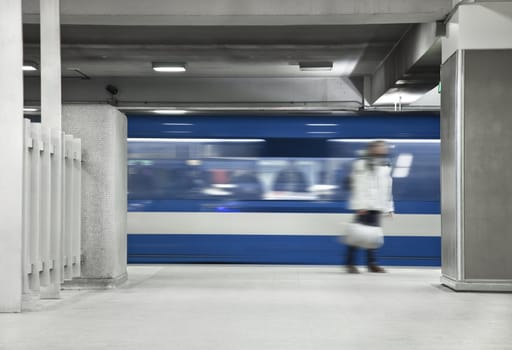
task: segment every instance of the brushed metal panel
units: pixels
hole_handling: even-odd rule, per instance
[[[457,171],[456,167],[457,159],[456,147],[457,137],[456,129],[457,97],[457,54],[454,54],[442,65],[441,70],[442,93],[441,102],[441,202],[442,214],[441,218],[442,246],[442,271],[443,275],[453,278],[457,278],[457,211],[457,188],[456,179]]]
[[[512,121],[510,109],[510,103],[512,96],[512,50],[472,50],[465,52],[465,86],[464,169],[464,193],[465,197],[464,216],[464,262],[466,279],[512,279],[512,166],[510,149],[512,149]]]

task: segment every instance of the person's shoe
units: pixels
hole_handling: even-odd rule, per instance
[[[368,271],[372,273],[386,273],[386,270],[379,266],[374,264],[370,264],[372,265],[368,265]]]
[[[354,266],[352,265],[348,265],[347,268],[347,273],[352,274],[359,274],[359,270]]]

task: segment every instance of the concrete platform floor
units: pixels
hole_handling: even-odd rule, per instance
[[[512,294],[455,293],[439,286],[440,271],[436,269],[391,269],[388,274],[347,275],[338,267],[180,265],[152,266],[129,266],[129,283],[117,289],[102,291],[64,291],[62,300],[41,302],[35,310],[19,314],[0,314],[0,350],[27,349],[124,349],[228,350],[373,349],[413,350],[426,349],[512,349]]]

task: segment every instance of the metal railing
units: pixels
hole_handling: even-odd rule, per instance
[[[58,131],[45,128],[39,123],[32,123],[26,118],[24,122],[23,215],[23,294],[44,298],[58,298],[62,282],[80,276],[81,253],[81,140]]]

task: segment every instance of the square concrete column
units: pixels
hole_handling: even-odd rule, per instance
[[[113,287],[125,281],[127,277],[127,235],[126,230],[127,208],[127,123],[126,116],[110,105],[64,105],[62,125],[64,132],[82,140],[82,241],[82,276],[66,284],[71,287],[102,288]]]
[[[21,0],[1,0],[0,5],[0,56],[0,161],[2,169],[0,185],[0,193],[2,197],[0,203],[0,312],[21,312],[22,284],[22,206],[23,188],[22,184],[23,174],[23,80],[22,66],[23,62],[22,17]]]
[[[512,96],[512,70],[510,66],[512,59],[512,2],[487,2],[480,4],[461,5],[448,24],[446,37],[443,41],[443,62],[441,70],[442,91],[441,108],[442,254],[442,283],[458,291],[512,291],[512,164],[511,160],[512,138],[512,123],[510,103]]]
[[[512,227],[511,223],[512,207],[512,164],[511,160],[512,138],[512,119],[510,115],[510,99],[512,95],[512,71],[509,67],[512,60],[512,50],[461,50],[447,60],[442,69],[442,86],[443,90],[441,120],[442,148],[442,235],[443,283],[457,290],[486,291],[512,291]]]
[[[61,66],[60,43],[60,0],[40,0],[40,44],[41,100],[41,120],[42,126],[59,132],[62,130]],[[56,278],[59,282],[51,284],[40,289],[40,297],[50,299],[60,297],[60,279],[61,269],[55,269]],[[60,213],[62,210],[62,204],[60,200],[55,200],[51,210]],[[62,179],[62,168],[56,168],[51,176],[55,179]],[[54,228],[58,230],[57,235],[62,238],[60,228]],[[59,264],[60,260],[55,262]]]

